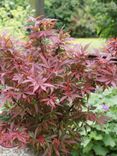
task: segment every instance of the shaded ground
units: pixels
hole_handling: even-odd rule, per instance
[[[10,148],[4,148],[0,146],[0,156],[34,156],[34,154],[30,151],[28,149],[24,149]]]

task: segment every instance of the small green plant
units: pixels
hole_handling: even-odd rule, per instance
[[[108,115],[108,122],[102,126],[98,125],[95,123],[89,123],[88,122],[89,126],[86,130],[84,129],[82,129],[81,134],[83,138],[81,144],[77,148],[73,150],[72,155],[75,156],[75,154],[78,156],[76,153],[78,153],[80,147],[80,151],[79,156],[84,156],[88,155],[93,156],[116,156],[117,154],[117,113],[117,89],[111,88],[109,90],[108,88],[105,92],[99,91],[97,93],[93,93],[91,94],[88,102],[91,108],[97,108],[93,111],[95,112],[105,114],[107,117]]]

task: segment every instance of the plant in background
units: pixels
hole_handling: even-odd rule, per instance
[[[90,92],[95,92],[97,86],[105,89],[109,86],[117,86],[117,70],[116,65],[113,61],[112,63],[110,54],[106,53],[106,57],[99,55],[89,55],[87,51],[87,46],[83,47],[77,45],[69,44],[69,35],[61,30],[54,30],[56,20],[37,18],[38,19],[30,18],[27,29],[29,33],[29,39],[24,43],[17,43],[6,36],[0,36],[0,83],[2,87],[0,89],[0,104],[3,110],[0,125],[0,144],[7,147],[30,145],[34,147],[40,154],[50,155],[67,155],[80,140],[80,130],[87,125],[87,121],[91,121],[103,124],[106,119],[101,113],[95,114],[87,103]]]
[[[55,18],[58,19],[58,28],[60,28],[63,26],[66,30],[70,32],[73,37],[96,37],[98,36],[106,38],[112,37],[116,37],[117,35],[117,28],[116,30],[117,24],[117,4],[116,0],[102,1],[103,0],[70,0],[72,1],[66,0],[62,1],[62,0],[57,1],[55,0],[47,0],[45,3],[45,8],[46,16],[51,18]]]
[[[6,1],[1,0],[0,3],[0,32],[2,33],[7,32],[8,34],[16,36],[21,37],[25,35],[25,30],[23,29],[26,23],[27,18],[29,18],[29,17],[33,12],[33,10],[32,12],[28,3],[28,1],[22,1],[12,0],[8,1],[10,0],[4,0]]]
[[[90,6],[92,3],[91,1],[89,2],[82,0],[70,0],[72,1],[66,0],[62,1],[62,0],[57,1],[55,0],[50,0],[46,2],[45,3],[45,8],[46,16],[51,18],[55,18],[59,20],[58,21],[57,27],[59,28],[63,27],[66,31],[69,31],[72,36],[75,37],[87,37],[96,36],[95,25],[95,21],[93,16],[91,15],[90,10],[91,9]]]
[[[91,6],[91,13],[93,16],[95,20],[97,34],[98,36],[106,38],[115,37],[117,36],[117,29],[116,31],[117,23],[117,2],[112,0],[108,1],[103,1],[103,2],[99,0],[94,0],[94,4],[92,5]]]

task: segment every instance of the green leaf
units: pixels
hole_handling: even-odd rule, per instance
[[[111,156],[117,156],[117,154],[111,154]]]
[[[72,151],[71,154],[73,156],[80,156],[77,151]]]
[[[93,146],[93,143],[88,144],[84,149],[83,147],[83,153],[88,153],[92,150]]]
[[[89,137],[85,137],[83,141],[83,147],[85,147],[90,143],[91,139]]]
[[[102,140],[103,139],[102,135],[97,133],[98,132],[94,131],[90,133],[89,136],[91,139],[98,140]]]
[[[95,150],[96,155],[102,156],[106,156],[107,152],[108,154],[108,149],[105,147],[101,145],[103,144],[97,143],[93,146],[94,152]]]
[[[106,134],[105,135],[103,139],[105,145],[108,146],[114,147],[116,144],[114,138],[113,139],[110,135]]]

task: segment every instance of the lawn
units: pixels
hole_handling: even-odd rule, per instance
[[[75,39],[71,42],[75,43],[79,43],[83,45],[90,44],[89,47],[89,48],[91,51],[96,48],[97,49],[101,48],[105,45],[106,39],[102,38],[78,38],[80,39]]]

